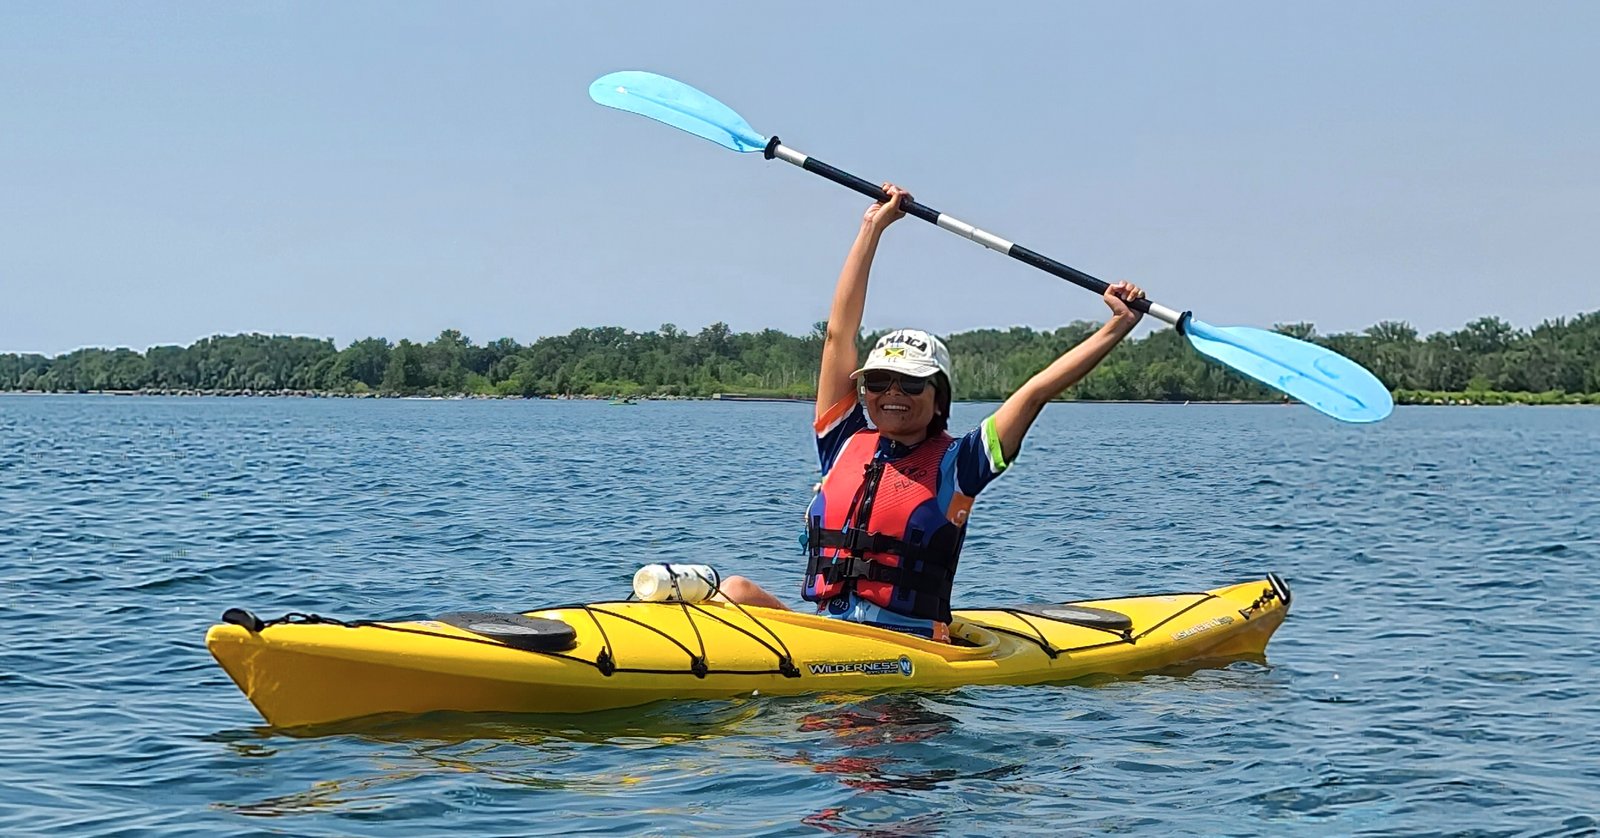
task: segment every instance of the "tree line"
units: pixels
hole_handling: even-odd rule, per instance
[[[608,396],[706,396],[720,392],[802,397],[813,395],[825,324],[800,337],[774,330],[735,332],[722,322],[691,333],[668,323],[655,331],[635,332],[615,327],[583,328],[523,345],[507,337],[479,346],[454,329],[424,343],[368,337],[339,350],[331,339],[254,334],[208,337],[188,346],[155,346],[142,353],[127,349],[86,348],[52,358],[34,354],[0,354],[0,391],[286,392],[395,395]],[[1453,394],[1480,394],[1479,401],[1507,400],[1506,394],[1544,394],[1542,401],[1600,400],[1600,310],[1519,329],[1496,317],[1479,318],[1460,329],[1422,337],[1407,322],[1385,321],[1358,333],[1319,335],[1309,323],[1280,324],[1277,331],[1324,345],[1368,367],[1404,401],[1435,401]],[[1249,401],[1281,397],[1201,357],[1173,329],[1160,329],[1142,338],[1127,340],[1065,397],[1088,400]],[[956,362],[956,399],[1001,399],[1053,359],[1099,327],[1079,321],[1053,330],[985,329],[953,334],[946,339]],[[861,339],[866,347],[878,336],[870,333]]]

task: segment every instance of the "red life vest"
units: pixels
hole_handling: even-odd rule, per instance
[[[853,590],[858,596],[885,609],[909,617],[949,623],[951,589],[972,500],[946,486],[947,508],[940,508],[940,466],[955,440],[943,433],[917,444],[910,452],[892,461],[876,457],[881,435],[864,429],[847,440],[821,485],[822,515],[808,515],[808,564],[803,597],[819,603]]]

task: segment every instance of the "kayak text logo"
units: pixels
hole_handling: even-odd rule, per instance
[[[1173,640],[1180,641],[1199,633],[1215,628],[1228,625],[1234,622],[1234,617],[1223,615],[1183,630],[1172,634]]]
[[[813,663],[808,666],[813,675],[828,675],[858,673],[865,675],[887,675],[898,674],[909,677],[913,674],[913,663],[907,656],[900,656],[899,659],[836,663]]]

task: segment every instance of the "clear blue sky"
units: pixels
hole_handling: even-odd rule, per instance
[[[81,346],[148,346],[243,330],[331,337],[341,346],[367,335],[425,340],[456,327],[479,343],[507,335],[523,342],[589,325],[805,329],[821,317],[864,202],[852,193],[786,165],[737,154],[586,98],[589,81],[614,69],[649,69],[699,86],[793,147],[873,180],[896,179],[925,202],[1106,279],[1134,279],[1161,301],[1222,325],[1312,321],[1327,333],[1403,318],[1427,333],[1493,313],[1521,326],[1600,307],[1594,255],[1600,231],[1600,3],[1092,3],[74,3],[9,1],[0,6],[0,351],[64,352]],[[912,219],[892,229],[879,258],[866,324],[951,331],[1022,324],[1046,328],[1104,312],[1093,296]]]

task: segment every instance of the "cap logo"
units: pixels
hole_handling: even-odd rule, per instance
[[[886,347],[901,344],[911,347],[921,352],[926,353],[929,347],[927,342],[910,335],[896,333],[885,337],[881,343]]]
[[[903,357],[906,355],[904,347],[889,347],[884,350],[884,358]]]

